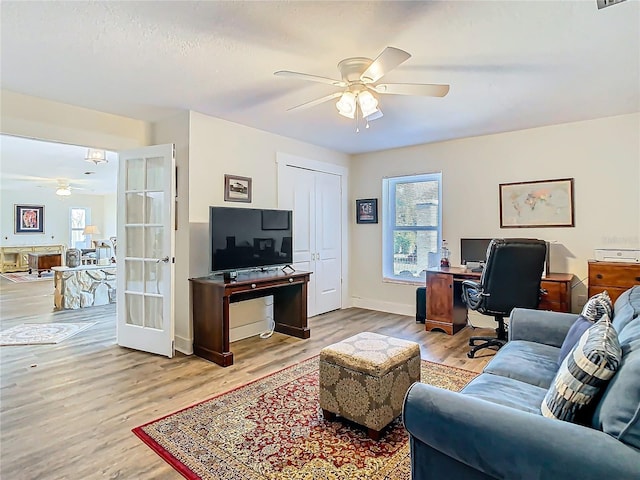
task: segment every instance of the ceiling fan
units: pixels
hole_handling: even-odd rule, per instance
[[[344,90],[289,108],[288,111],[309,108],[334,99],[339,98],[336,104],[339,114],[352,119],[359,115],[367,121],[373,120],[382,117],[382,112],[378,107],[378,100],[374,94],[388,94],[443,97],[449,92],[449,85],[433,84],[401,83],[378,83],[383,76],[410,58],[410,54],[400,49],[387,46],[375,60],[363,57],[346,58],[338,63],[338,69],[341,74],[341,80],[285,70],[273,72],[277,76],[294,78],[328,84],[341,88]]]

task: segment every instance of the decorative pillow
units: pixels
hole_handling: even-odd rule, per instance
[[[578,342],[563,361],[541,405],[541,412],[545,417],[574,422],[578,413],[586,407],[589,403],[614,375],[621,361],[622,353],[618,340],[617,334],[608,315],[604,315],[601,319],[584,332]]]
[[[583,308],[581,315],[592,322],[597,322],[605,313],[611,318],[612,316],[613,306],[607,291],[602,292],[592,296],[586,303]]]
[[[580,338],[587,329],[591,327],[594,323],[588,319],[581,315],[580,315],[575,321],[570,328],[562,344],[557,362],[559,366],[571,350],[577,343]]]

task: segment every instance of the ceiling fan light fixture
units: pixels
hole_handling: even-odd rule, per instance
[[[106,152],[103,150],[89,148],[87,152],[87,156],[85,157],[85,161],[94,163],[96,165],[106,163],[109,161],[106,158]]]
[[[356,98],[354,94],[348,91],[343,93],[341,97],[336,104],[339,114],[352,119],[355,117],[356,105]]]
[[[71,191],[69,186],[59,186],[56,191],[56,195],[63,196],[69,196],[71,195]]]
[[[368,91],[364,91],[358,94],[358,102],[362,112],[363,117],[367,117],[378,111],[378,100]]]

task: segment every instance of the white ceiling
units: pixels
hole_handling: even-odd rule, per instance
[[[565,1],[478,1],[409,2],[171,1],[27,2],[2,0],[1,7],[1,85],[3,89],[153,122],[180,110],[188,109],[347,153],[357,153],[629,113],[640,111],[640,1],[630,0],[598,11],[595,0]],[[291,70],[339,79],[337,62],[353,55],[374,58],[388,45],[411,52],[412,57],[383,78],[387,82],[451,84],[451,90],[445,98],[379,96],[384,117],[373,122],[370,129],[355,133],[355,122],[338,115],[333,100],[306,110],[287,112],[287,108],[330,94],[337,87],[272,75],[276,70]],[[3,175],[14,158],[28,167],[27,156],[7,157],[3,141]]]
[[[35,188],[40,188],[55,192],[59,184],[68,184],[73,194],[94,195],[102,195],[115,193],[117,188],[117,154],[113,152],[105,152],[108,163],[96,165],[85,160],[88,151],[86,147],[61,144],[4,135],[0,135],[0,187],[4,190],[21,190]]]

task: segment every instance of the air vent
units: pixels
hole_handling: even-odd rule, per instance
[[[600,9],[614,5],[622,2],[626,0],[596,0],[598,9]]]

